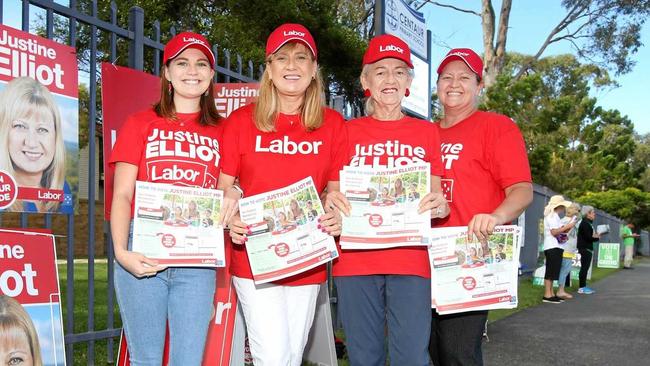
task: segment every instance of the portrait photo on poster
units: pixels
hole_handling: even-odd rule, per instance
[[[9,365],[30,365],[39,366],[46,365],[63,366],[65,358],[63,344],[60,314],[60,305],[56,303],[46,304],[22,305],[16,300],[0,293],[0,361],[9,360]]]
[[[78,149],[76,132],[78,123],[77,101],[51,93],[48,89],[30,77],[19,77],[8,83],[0,83],[0,134],[6,150],[0,157],[0,168],[13,177],[19,189],[16,201],[5,210],[21,212],[52,212],[73,213],[72,184],[78,185]]]

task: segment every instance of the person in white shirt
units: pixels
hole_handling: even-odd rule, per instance
[[[543,302],[556,304],[565,301],[553,293],[553,281],[558,280],[562,263],[563,247],[567,240],[566,233],[570,231],[575,225],[575,221],[566,224],[562,224],[560,215],[564,215],[565,209],[571,205],[571,202],[565,200],[562,195],[556,195],[551,197],[547,205],[544,210],[544,244],[543,248],[546,259],[545,270],[545,281],[544,279],[545,290],[543,298]]]
[[[577,250],[577,230],[579,226],[580,219],[580,205],[576,203],[572,203],[566,210],[566,215],[561,220],[562,226],[574,222],[575,222],[574,227],[570,229],[567,235],[568,239],[564,245],[564,250],[562,260],[561,268],[558,281],[559,285],[559,288],[557,292],[557,296],[563,299],[570,299],[574,297],[564,289],[567,279],[567,277],[570,273]]]

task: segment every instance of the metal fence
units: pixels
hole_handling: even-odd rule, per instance
[[[87,210],[76,215],[65,215],[66,234],[64,240],[56,240],[60,246],[65,240],[67,263],[67,278],[64,290],[66,315],[64,323],[67,364],[73,365],[74,344],[87,343],[86,357],[88,366],[95,364],[95,343],[101,340],[107,341],[107,356],[105,362],[113,363],[114,342],[121,330],[116,324],[113,314],[115,303],[113,283],[113,255],[108,225],[96,226],[96,199],[104,200],[96,188],[97,173],[101,166],[96,166],[97,143],[96,138],[101,121],[98,111],[101,107],[97,91],[99,83],[99,60],[109,61],[139,70],[147,68],[150,73],[159,74],[163,47],[160,25],[155,21],[150,29],[145,29],[145,13],[140,7],[132,7],[129,11],[127,28],[122,28],[118,23],[117,5],[111,1],[108,19],[99,19],[97,0],[90,2],[89,12],[81,12],[77,0],[69,0],[69,7],[50,0],[0,0],[0,20],[3,24],[16,23],[18,19],[4,19],[5,14],[19,12],[21,17],[18,27],[25,31],[41,35],[75,47],[79,56],[80,69],[86,71],[88,75],[80,75],[80,82],[87,76],[89,95],[88,161],[80,163],[80,169],[87,168],[88,177]],[[214,44],[213,49],[216,58],[215,71],[215,82],[255,82],[263,70],[261,64],[257,69],[251,61],[243,62],[242,58]],[[75,299],[75,279],[74,270],[75,246],[86,245],[88,286],[85,290],[88,305],[85,331],[75,331],[75,322],[85,321],[74,317]],[[107,256],[107,304],[100,304],[108,309],[105,329],[96,329],[95,258]],[[53,229],[52,214],[32,214],[22,213],[19,219],[19,227],[34,226],[33,222],[42,222],[45,228]],[[88,225],[82,229],[89,234],[86,244],[75,239],[75,217],[87,216]],[[106,253],[96,253],[95,236],[97,230],[103,231]],[[8,226],[8,214],[0,214],[0,226]],[[167,39],[176,34],[176,29],[171,28]]]

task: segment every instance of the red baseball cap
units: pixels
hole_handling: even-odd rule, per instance
[[[165,64],[170,60],[176,57],[186,49],[189,48],[195,48],[203,52],[208,59],[213,68],[215,63],[215,58],[210,45],[206,38],[199,34],[191,32],[182,32],[173,37],[165,46],[163,54],[163,63]]]
[[[310,49],[315,58],[317,55],[317,49],[313,37],[307,28],[299,24],[285,23],[274,30],[268,37],[266,45],[266,57],[276,52],[284,45],[289,42],[294,41],[301,42]]]
[[[462,60],[478,77],[482,79],[483,69],[483,62],[481,57],[475,52],[471,49],[467,48],[457,48],[450,50],[447,54],[442,60],[437,70],[437,74],[440,74],[444,68],[449,62],[457,60]]]
[[[409,46],[404,41],[397,37],[389,34],[384,34],[375,37],[370,40],[368,47],[363,57],[362,65],[372,64],[382,59],[389,58],[395,58],[404,61],[413,70],[413,65],[411,61],[411,52]]]

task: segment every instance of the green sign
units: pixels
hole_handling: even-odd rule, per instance
[[[598,257],[597,266],[600,268],[619,268],[620,248],[620,243],[600,243],[598,247]]]

